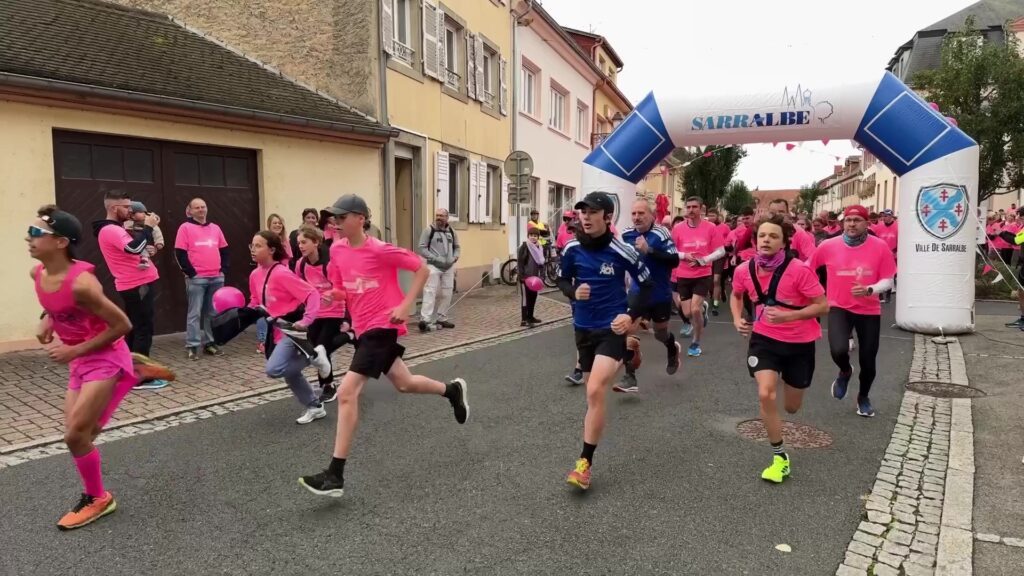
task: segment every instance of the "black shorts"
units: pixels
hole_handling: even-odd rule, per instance
[[[726,259],[724,258],[720,258],[712,262],[712,271],[713,275],[721,275],[725,267],[725,263]]]
[[[640,317],[650,320],[655,323],[667,322],[672,318],[674,305],[672,301],[665,301],[667,302],[652,303],[645,305],[640,311]]]
[[[582,371],[589,373],[593,366],[596,355],[606,356],[620,362],[625,355],[626,347],[626,335],[616,335],[610,328],[604,329],[589,329],[575,328],[575,338],[579,359],[579,364]]]
[[[677,290],[682,300],[687,301],[695,295],[707,298],[711,292],[713,285],[713,276],[708,276],[697,278],[677,278]]]
[[[814,342],[801,343],[793,343],[780,341],[753,332],[750,337],[747,362],[749,373],[753,377],[756,371],[770,370],[780,373],[783,381],[794,388],[805,389],[811,384],[815,363],[815,347]]]
[[[348,370],[375,380],[390,370],[395,361],[403,356],[405,348],[398,344],[398,329],[378,328],[367,331],[359,336],[355,343],[355,350]]]

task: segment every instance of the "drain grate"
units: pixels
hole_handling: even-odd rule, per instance
[[[829,447],[833,443],[833,438],[829,433],[811,426],[783,420],[783,439],[787,445],[796,448],[808,449]],[[767,434],[760,419],[753,419],[740,422],[737,426],[737,430],[741,436],[749,440],[767,442]]]
[[[942,398],[973,398],[985,396],[985,392],[977,388],[944,382],[924,381],[918,381],[914,382],[909,382],[906,386],[907,389],[923,395]]]

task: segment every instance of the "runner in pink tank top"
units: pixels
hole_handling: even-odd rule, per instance
[[[101,285],[92,272],[93,265],[72,259],[71,250],[81,236],[81,224],[75,217],[52,206],[39,209],[37,220],[28,228],[29,254],[42,263],[31,272],[38,298],[45,311],[36,336],[52,360],[69,366],[69,380],[65,403],[65,440],[83,483],[83,493],[77,505],[60,519],[58,527],[65,530],[82,527],[114,511],[117,505],[112,495],[104,489],[100,454],[93,442],[110,418],[120,402],[139,379],[134,372],[131,355],[123,338],[132,328],[124,312],[104,296]]]

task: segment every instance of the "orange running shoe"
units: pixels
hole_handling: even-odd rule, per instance
[[[116,502],[110,492],[104,492],[103,496],[96,498],[83,493],[81,498],[76,506],[62,517],[57,525],[60,530],[72,530],[87,525],[116,510]]]
[[[167,367],[140,353],[133,353],[132,358],[135,372],[141,381],[157,380],[174,381],[176,378],[174,371]]]
[[[590,464],[588,460],[584,458],[579,458],[576,462],[574,470],[569,473],[566,479],[567,483],[582,490],[587,490],[590,486]]]

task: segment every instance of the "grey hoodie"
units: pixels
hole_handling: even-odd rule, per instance
[[[450,225],[444,229],[440,229],[431,223],[421,234],[418,249],[418,254],[425,258],[428,264],[442,270],[450,269],[460,256],[460,247],[454,230]]]

